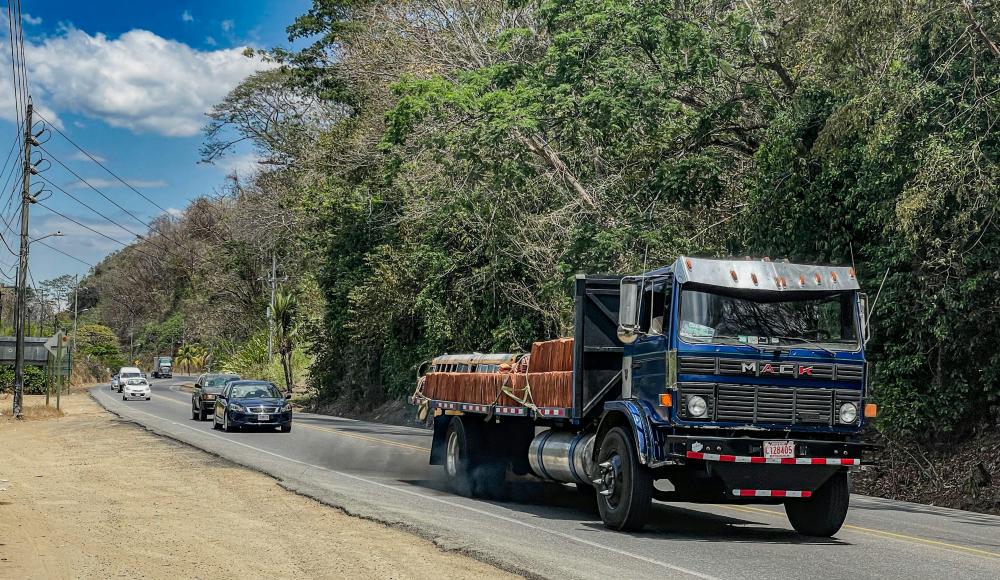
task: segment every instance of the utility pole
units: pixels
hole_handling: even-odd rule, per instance
[[[33,106],[30,96],[27,104],[24,131],[24,160],[22,182],[21,218],[19,261],[17,276],[17,293],[14,379],[13,415],[18,419],[22,417],[23,403],[24,369],[25,309],[25,300],[28,263],[29,237],[29,206],[33,200],[30,195],[30,178],[34,168],[31,163],[31,148],[34,138],[32,134],[33,116]]]

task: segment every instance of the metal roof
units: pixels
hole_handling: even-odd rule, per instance
[[[758,260],[712,259],[687,257],[681,256],[672,267],[648,273],[647,275],[665,275],[672,270],[679,284],[692,283],[734,289],[760,291],[819,291],[823,292],[861,290],[853,268],[849,267],[774,262],[766,259]]]

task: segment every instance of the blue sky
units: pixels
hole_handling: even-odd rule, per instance
[[[309,0],[219,0],[211,2],[42,1],[22,0],[28,75],[35,103],[42,115],[164,209],[182,209],[193,198],[218,191],[230,171],[244,172],[253,165],[253,151],[242,151],[214,166],[197,163],[204,113],[245,76],[268,65],[248,59],[241,54],[243,48],[287,45],[285,27],[312,4]],[[55,190],[46,205],[115,239],[129,242],[129,234],[103,217],[139,233],[146,228],[81,183],[56,162],[42,175],[99,211],[99,216]],[[38,237],[60,230],[66,235],[44,241],[92,264],[121,246],[36,205],[31,210],[31,236]],[[45,145],[50,154],[145,221],[162,211],[135,194],[82,155],[56,133]],[[15,139],[14,104],[10,78],[10,49],[4,33],[0,57],[6,76],[0,75],[0,163]],[[66,273],[86,273],[88,267],[36,243],[31,247],[30,270],[36,282]],[[0,278],[12,273],[16,258],[0,245]],[[1,210],[10,191],[0,192]],[[16,239],[8,230],[3,236],[12,242]]]

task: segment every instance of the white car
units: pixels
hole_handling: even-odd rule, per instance
[[[148,381],[144,378],[130,378],[122,380],[122,388],[123,400],[127,400],[135,398],[150,400],[151,396],[151,390]]]

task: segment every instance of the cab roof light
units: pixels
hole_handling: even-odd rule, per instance
[[[751,279],[754,285],[758,285],[758,279],[756,273],[751,273]]]
[[[661,407],[669,408],[672,407],[672,395],[669,393],[663,393],[659,395],[659,402]]]
[[[815,273],[814,276],[815,282],[818,286],[822,284],[822,277],[819,273]]]
[[[787,281],[785,277],[783,276],[778,276],[777,279],[777,284],[779,288],[787,288]]]
[[[731,269],[730,273],[733,281],[736,282],[738,282],[738,277],[737,273],[735,269]]]
[[[806,282],[805,276],[804,275],[800,275],[799,278],[799,284],[800,286],[804,286]]]
[[[762,259],[763,262],[769,262],[771,261],[769,257],[768,256],[764,256]]]
[[[849,267],[848,272],[849,276],[852,280],[856,278],[856,272],[854,268],[855,267]]]
[[[692,270],[693,268],[693,264],[691,259],[689,258],[687,259],[685,259],[685,264],[688,270]]]
[[[836,271],[831,271],[831,278],[834,284],[839,282],[838,275]]]

